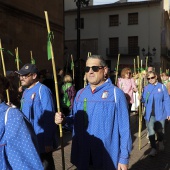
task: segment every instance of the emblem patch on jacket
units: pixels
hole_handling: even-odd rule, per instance
[[[34,100],[36,93],[33,93],[31,97],[32,100]]]
[[[108,97],[108,91],[104,91],[102,95],[102,98],[105,99]]]
[[[158,88],[158,92],[161,92],[161,90],[162,89]]]

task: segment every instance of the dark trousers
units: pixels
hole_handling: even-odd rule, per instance
[[[54,160],[53,159],[52,152],[48,152],[50,153],[41,153],[40,156],[44,169],[45,170],[55,170]]]
[[[65,116],[68,116],[70,113],[70,109],[67,107],[63,107],[62,110],[62,114],[63,112]]]
[[[128,108],[129,116],[130,116],[132,104],[128,104]]]

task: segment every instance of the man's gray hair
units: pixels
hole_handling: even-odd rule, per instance
[[[103,66],[107,66],[105,59],[101,56],[99,55],[92,55],[86,58],[88,59],[86,60],[91,59],[99,59],[100,61],[100,65]]]

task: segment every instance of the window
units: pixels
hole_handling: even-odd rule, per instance
[[[110,15],[109,18],[109,26],[118,26],[119,24],[119,15]]]
[[[84,29],[84,18],[80,18],[80,29]],[[75,20],[75,29],[77,29],[77,17]]]
[[[128,37],[128,50],[129,54],[134,55],[138,55],[139,53],[138,40],[138,36],[130,36],[132,37]]]
[[[128,16],[128,25],[134,25],[138,24],[138,13],[129,13]]]
[[[117,55],[119,51],[119,38],[117,37],[113,37],[115,38],[109,38],[109,51],[111,55]]]

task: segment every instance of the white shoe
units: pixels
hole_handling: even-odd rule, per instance
[[[157,153],[156,149],[152,148],[151,153],[150,151],[149,156],[153,156],[154,157]]]
[[[164,144],[162,140],[160,143],[159,141],[159,149],[160,151],[164,151]]]

